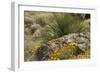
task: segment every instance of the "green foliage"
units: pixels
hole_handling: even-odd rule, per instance
[[[89,32],[90,30],[90,28],[88,27],[90,27],[88,23],[86,25],[85,21],[84,23],[85,19],[83,19],[79,16],[77,15],[73,15],[69,13],[52,13],[52,16],[47,15],[49,16],[48,17],[49,19],[46,18],[46,19],[43,17],[44,18],[40,17],[42,18],[41,21],[47,24],[41,29],[40,28],[40,32],[36,32],[37,35],[38,33],[38,39],[42,39],[40,38],[44,39],[41,41],[45,41],[43,42],[48,41],[52,39],[58,38],[64,35],[66,35],[70,33],[76,33],[85,32]]]
[[[84,21],[84,19],[82,20],[79,16],[75,15],[74,16],[71,14],[58,13],[54,13],[54,15],[55,23],[53,23],[49,24],[50,28],[54,33],[56,36],[60,37],[64,35],[66,35],[70,33],[76,33],[77,31],[77,33],[81,32],[85,32],[86,28],[82,25]]]

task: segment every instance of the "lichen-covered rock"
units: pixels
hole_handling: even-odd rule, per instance
[[[71,59],[71,57],[79,55],[81,53],[86,53],[84,52],[88,49],[90,49],[90,37],[89,33],[74,33],[66,35],[65,35],[59,38],[51,40],[52,41],[49,41],[46,43],[41,44],[41,46],[39,48],[38,47],[36,52],[35,55],[37,59],[37,60],[41,61],[39,60],[60,60],[67,59]]]

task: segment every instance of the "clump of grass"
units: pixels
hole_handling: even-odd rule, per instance
[[[59,37],[64,36],[62,35],[66,35],[70,33],[76,33],[85,32],[89,32],[90,29],[85,27],[86,26],[88,26],[88,24],[87,24],[84,26],[83,23],[85,19],[80,19],[82,18],[76,15],[73,16],[73,15],[69,13],[70,14],[58,13],[54,13],[54,19],[55,21],[53,23],[49,24],[50,28],[49,29],[54,32],[55,35]],[[88,31],[86,31],[86,30],[87,30]]]

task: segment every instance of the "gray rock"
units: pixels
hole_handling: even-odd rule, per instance
[[[49,54],[53,53],[54,50],[57,49],[61,48],[64,43],[66,44],[69,43],[74,43],[78,44],[78,48],[79,50],[84,52],[85,50],[90,48],[90,37],[89,32],[87,33],[73,33],[66,35],[63,36],[59,38],[55,39],[52,40],[47,42],[48,43],[43,43],[38,49],[36,55],[39,61],[40,60],[47,60],[49,58]]]

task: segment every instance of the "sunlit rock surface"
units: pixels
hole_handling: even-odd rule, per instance
[[[74,33],[62,36],[62,37],[55,39],[51,40],[46,43],[41,44],[39,48],[37,48],[37,50],[35,54],[36,60],[60,60],[67,59],[71,59],[71,57],[76,56],[77,56],[82,53],[85,53],[86,50],[90,50],[90,36],[89,32],[87,33]],[[32,56],[27,60],[32,61],[33,59],[33,57]]]

